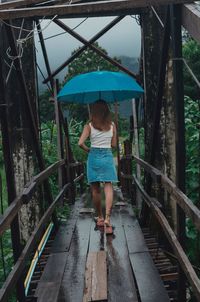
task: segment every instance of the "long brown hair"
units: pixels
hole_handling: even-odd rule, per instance
[[[110,130],[111,122],[112,124],[111,117],[111,113],[107,104],[104,100],[99,100],[90,106],[91,122],[94,128],[95,128],[102,131],[106,131]]]

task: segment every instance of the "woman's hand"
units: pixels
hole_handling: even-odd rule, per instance
[[[113,122],[113,136],[111,142],[111,147],[114,148],[117,146],[117,133],[116,126]]]

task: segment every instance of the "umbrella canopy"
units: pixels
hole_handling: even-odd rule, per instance
[[[85,104],[92,103],[100,99],[104,100],[107,102],[112,102],[121,101],[133,98],[137,98],[141,96],[144,92],[141,86],[131,77],[126,74],[120,72],[100,71],[96,71],[78,75],[73,78],[68,82],[64,86],[61,90],[58,95],[58,101],[66,102],[71,103],[76,103]]]

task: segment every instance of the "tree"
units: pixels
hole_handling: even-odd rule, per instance
[[[63,84],[65,83],[75,76],[79,74],[94,71],[101,70],[118,71],[118,68],[107,61],[92,50],[87,48],[86,50],[82,52],[82,54],[70,63],[68,67],[68,72],[65,77]],[[67,108],[69,110],[69,114],[70,118],[74,118],[79,121],[84,121],[85,123],[88,119],[88,111],[86,106],[84,106],[77,104],[71,104],[67,106]],[[99,43],[95,43],[94,45],[106,54],[107,54],[106,50],[102,48],[97,44]],[[74,50],[72,53],[72,55],[77,52],[80,48],[79,46],[79,48]],[[119,58],[113,57],[116,61],[120,62]]]
[[[39,103],[40,119],[41,123],[44,123],[48,121],[52,121],[54,118],[55,113],[54,110],[54,103],[49,101],[49,98],[52,96],[48,89],[44,93],[39,96]]]
[[[198,43],[190,37],[191,38],[188,38],[183,46],[183,56],[197,78],[200,79],[200,59],[199,61],[200,53],[200,44]],[[200,98],[200,94],[199,87],[195,84],[194,80],[191,75],[186,68],[185,66],[184,69],[184,84],[185,94],[194,100],[196,100]]]

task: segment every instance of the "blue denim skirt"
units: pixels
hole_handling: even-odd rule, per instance
[[[89,154],[88,153],[87,168],[87,178],[89,183],[96,182],[118,182],[117,175],[114,160],[111,148],[91,148]]]

